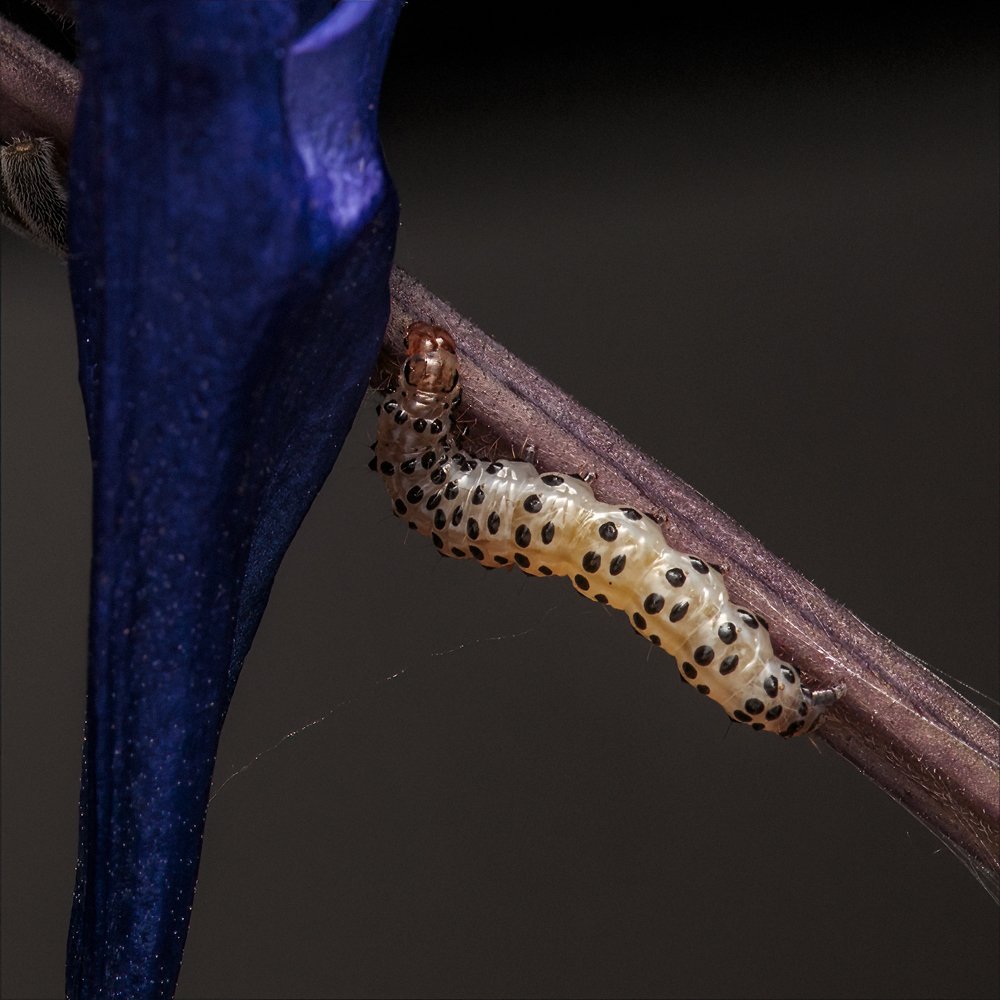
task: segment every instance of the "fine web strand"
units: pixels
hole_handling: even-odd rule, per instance
[[[357,694],[337,702],[321,715],[283,735],[280,739],[265,748],[244,764],[231,773],[210,795],[209,804],[213,802],[230,782],[247,772],[259,761],[288,742],[325,722],[338,712],[371,696],[384,686],[401,678],[412,670],[407,667],[403,667],[394,672],[371,682],[367,689]],[[545,619],[560,605],[553,605],[546,609],[539,619],[531,626],[518,632],[500,634],[475,638],[444,650],[431,651],[429,658],[439,658],[453,655],[483,644],[522,639],[541,628]]]

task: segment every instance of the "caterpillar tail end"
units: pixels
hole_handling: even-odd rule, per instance
[[[781,734],[786,737],[809,733],[815,730],[821,723],[826,711],[840,699],[846,691],[846,685],[841,682],[830,688],[813,691],[803,686],[801,690],[808,710],[798,726],[794,725]]]
[[[824,710],[832,705],[842,697],[846,690],[846,684],[841,682],[828,689],[823,689],[819,691],[813,692],[813,705],[818,709]]]

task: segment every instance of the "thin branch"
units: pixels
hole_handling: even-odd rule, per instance
[[[847,694],[829,714],[818,734],[946,842],[968,865],[995,899],[1000,891],[1000,750],[997,725],[917,660],[882,637],[767,550],[757,540],[680,479],[674,476],[399,269],[392,277],[393,308],[376,382],[388,386],[397,367],[402,330],[415,318],[447,326],[456,336],[462,356],[468,435],[473,445],[505,448],[515,455],[530,441],[541,468],[597,472],[595,491],[599,497],[665,515],[664,532],[671,544],[722,565],[731,594],[769,619],[774,646],[781,656],[795,661],[818,687],[847,682]],[[76,70],[0,18],[0,110],[0,131],[49,135],[67,149],[79,79]]]
[[[466,423],[473,446],[499,445],[517,455],[529,441],[542,469],[595,472],[594,492],[599,498],[667,516],[662,530],[670,545],[722,565],[731,595],[767,618],[776,651],[802,668],[816,688],[847,682],[847,694],[828,714],[818,734],[952,847],[996,898],[1000,873],[998,728],[994,722],[913,657],[876,632],[763,547],[761,543],[682,480],[672,474],[398,268],[392,277],[393,308],[377,381],[384,387],[398,365],[403,331],[415,318],[443,325],[455,334],[462,358]]]
[[[10,21],[0,17],[0,138],[23,134],[54,139],[64,161],[68,156],[80,86],[79,71]]]

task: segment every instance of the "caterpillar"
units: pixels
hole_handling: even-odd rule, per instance
[[[676,658],[681,679],[720,704],[734,722],[787,737],[812,731],[842,692],[842,687],[813,691],[802,683],[799,669],[776,658],[764,620],[730,601],[721,572],[701,559],[669,547],[656,521],[646,513],[597,501],[589,485],[575,475],[542,473],[527,461],[484,461],[462,451],[454,433],[453,416],[461,402],[461,383],[454,340],[445,329],[417,321],[407,329],[406,356],[396,390],[378,406],[378,432],[370,468],[382,474],[395,514],[420,534],[429,535],[442,556],[476,561],[486,567],[515,566],[532,576],[566,576],[584,597],[626,612],[635,631]]]

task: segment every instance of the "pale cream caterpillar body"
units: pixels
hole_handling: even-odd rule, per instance
[[[453,338],[442,328],[414,322],[407,335],[407,354],[396,390],[379,406],[378,434],[371,467],[382,474],[396,514],[421,534],[429,535],[443,556],[477,561],[487,568],[514,565],[532,576],[566,576],[584,597],[626,612],[635,631],[676,658],[681,678],[720,705],[734,721],[788,737],[815,729],[825,709],[839,697],[840,688],[812,691],[802,684],[798,669],[776,658],[765,623],[756,615],[731,603],[721,572],[697,557],[671,549],[654,518],[629,508],[599,502],[586,482],[569,474],[540,473],[529,461],[483,461],[460,450],[453,432],[453,416],[462,395]]]

